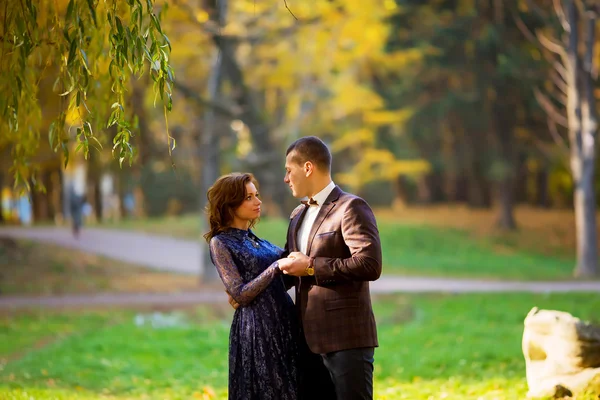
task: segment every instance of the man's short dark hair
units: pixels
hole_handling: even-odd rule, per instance
[[[332,156],[326,144],[319,138],[315,136],[307,136],[296,140],[289,146],[286,152],[286,157],[294,150],[294,156],[292,157],[292,161],[298,164],[303,164],[308,161],[309,161],[316,165],[320,170],[330,172],[331,166]]]

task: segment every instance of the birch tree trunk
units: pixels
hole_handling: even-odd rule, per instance
[[[577,239],[577,263],[574,274],[579,277],[593,276],[598,274],[597,259],[597,243],[594,183],[595,148],[595,136],[597,128],[595,107],[593,72],[593,51],[595,36],[596,16],[591,12],[586,12],[583,16],[584,31],[585,36],[583,45],[584,55],[584,61],[583,65],[579,54],[580,40],[578,27],[582,17],[574,0],[569,0],[566,4],[566,12],[570,29],[569,40],[566,50],[567,88],[567,108],[570,149],[570,162],[574,185],[574,203]]]

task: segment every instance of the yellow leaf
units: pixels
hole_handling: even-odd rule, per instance
[[[209,18],[209,17],[208,13],[204,10],[201,9],[197,11],[195,16],[197,21],[201,23],[207,22]]]
[[[396,124],[400,124],[406,122],[415,112],[411,109],[406,109],[402,110],[394,111],[384,110],[370,111],[366,111],[363,116],[363,122],[369,124],[379,125]]]
[[[346,132],[335,140],[332,144],[331,148],[333,152],[338,152],[348,148],[352,148],[358,146],[369,145],[373,145],[375,141],[375,135],[373,131],[365,128],[358,129]]]

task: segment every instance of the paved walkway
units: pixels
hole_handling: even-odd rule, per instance
[[[81,250],[161,270],[192,274],[197,274],[199,270],[201,251],[197,242],[187,240],[156,236],[140,233],[91,228],[85,229],[78,240],[74,239],[68,229],[54,227],[24,228],[0,227],[0,236],[29,239]],[[600,281],[534,282],[495,281],[416,277],[384,276],[371,284],[372,292],[381,294],[402,292],[409,293],[442,292],[450,293],[525,292],[543,293],[552,292],[600,292]],[[174,305],[219,302],[225,302],[224,292],[213,290],[208,291],[166,294],[101,294],[90,296],[79,296],[73,295],[50,297],[0,297],[0,308],[37,307],[104,306],[123,304],[141,304]]]
[[[92,228],[84,228],[81,233],[79,239],[75,239],[69,229],[57,227],[40,227],[32,228],[0,227],[0,236],[29,239],[37,241],[55,244],[63,247],[76,249],[139,265],[161,270],[183,273],[198,274],[200,266],[201,247],[194,241],[158,236],[132,231],[126,231]]]

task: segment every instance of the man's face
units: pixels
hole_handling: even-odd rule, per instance
[[[296,163],[293,159],[295,151],[291,151],[286,157],[285,170],[286,171],[284,181],[290,188],[294,197],[300,198],[311,195],[307,191],[307,180],[309,175],[310,175],[304,165]]]

